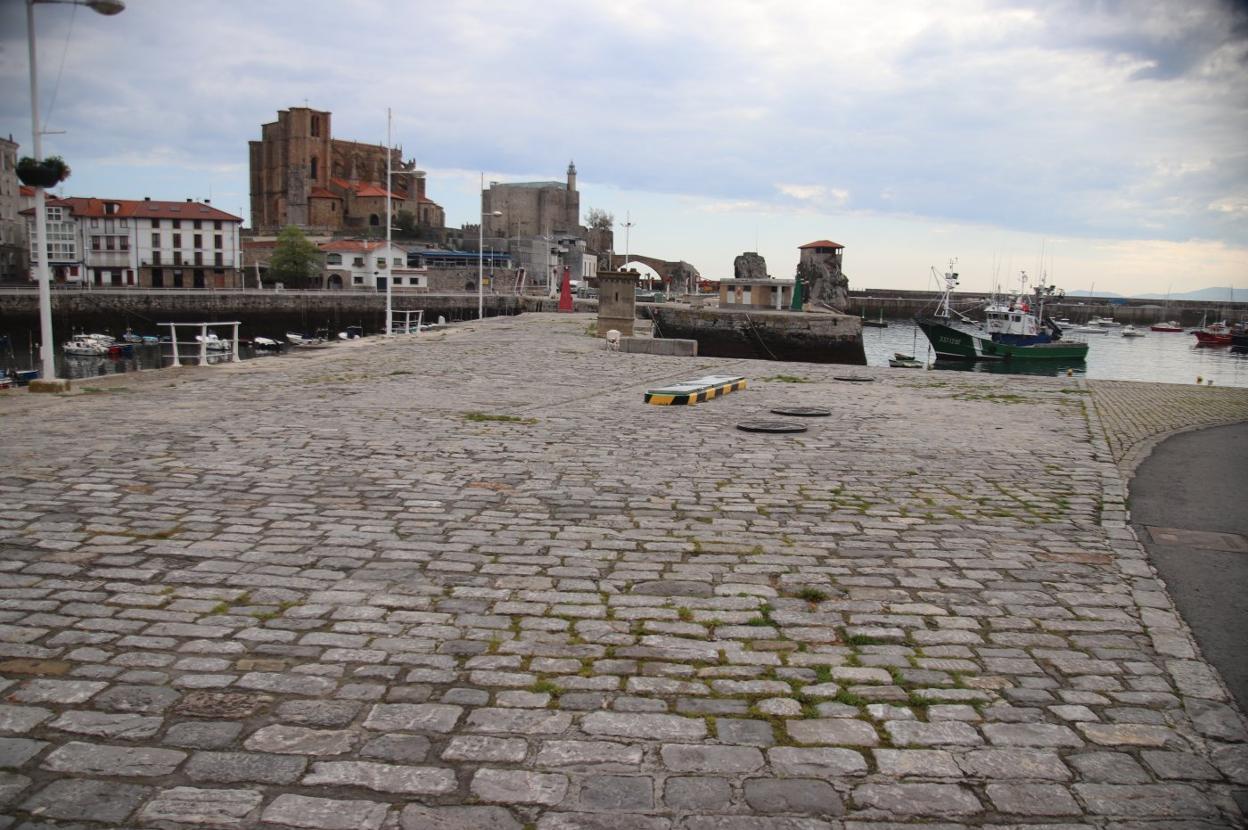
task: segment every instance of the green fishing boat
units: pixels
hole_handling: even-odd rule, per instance
[[[1028,277],[1025,272],[1021,275],[1020,288],[1010,299],[992,299],[985,309],[986,321],[981,324],[954,310],[950,304],[949,298],[958,281],[958,274],[951,269],[944,274],[945,290],[935,315],[915,320],[930,342],[937,358],[967,360],[1031,361],[1036,360],[1085,360],[1089,343],[1065,337],[1062,329],[1043,313],[1045,301],[1056,293],[1052,286],[1037,285],[1029,297],[1027,290]]]

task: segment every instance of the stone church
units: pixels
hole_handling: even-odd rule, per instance
[[[261,126],[261,140],[249,142],[251,208],[251,227],[261,233],[270,233],[292,224],[308,230],[326,232],[377,227],[384,231],[387,193],[391,199],[394,217],[404,210],[412,212],[418,225],[441,229],[445,224],[444,209],[427,197],[425,172],[416,169],[413,161],[403,161],[401,149],[390,149],[392,171],[403,171],[393,176],[391,188],[387,189],[387,151],[384,146],[332,138],[331,113],[298,106],[278,112],[277,120]]]

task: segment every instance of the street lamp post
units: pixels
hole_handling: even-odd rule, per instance
[[[478,283],[478,320],[484,319],[484,292],[483,288],[484,272],[484,244],[483,240],[484,224],[486,216],[502,216],[502,211],[493,211],[487,214],[485,210],[484,199],[484,175],[481,171],[480,178],[480,186],[482,205],[479,226],[478,255],[479,264]]]
[[[54,348],[51,312],[49,256],[47,248],[47,225],[44,187],[35,185],[35,236],[33,250],[37,253],[36,274],[40,312],[40,334],[41,378],[50,382],[55,379]],[[35,162],[42,162],[42,132],[39,119],[36,44],[33,9],[36,2],[87,6],[98,13],[108,16],[121,12],[125,8],[123,0],[26,0],[32,117],[32,151]]]
[[[631,228],[635,225],[631,221],[631,212],[626,212],[626,219],[623,224],[626,231],[626,251],[624,263],[621,267],[621,271],[626,267],[629,260],[630,254]]]

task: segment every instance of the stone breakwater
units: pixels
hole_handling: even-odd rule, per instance
[[[1229,827],[1241,820],[1235,797],[1248,783],[1248,734],[1217,676],[1201,658],[1126,523],[1123,482],[1106,434],[1118,434],[1079,380],[853,369],[876,383],[837,383],[845,367],[786,364],[782,383],[775,363],[608,353],[568,316],[524,314],[401,342],[370,342],[228,367],[142,373],[67,396],[0,395],[0,755],[0,814],[52,826],[220,827],[727,830],[861,830],[903,827]],[[713,371],[747,375],[749,389],[697,407],[645,407],[645,388]],[[733,425],[781,403],[833,409],[801,436],[746,436]]]

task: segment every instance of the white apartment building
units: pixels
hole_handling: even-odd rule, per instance
[[[425,268],[408,267],[408,252],[403,248],[392,244],[388,249],[382,241],[346,240],[336,240],[323,243],[318,246],[325,256],[325,284],[327,288],[342,289],[357,288],[385,290],[387,280],[393,280],[393,289],[428,289],[428,278]]]
[[[142,200],[118,200],[72,197],[46,200],[49,263],[54,281],[99,286],[133,286],[162,288],[233,288],[241,286],[240,218],[213,207],[209,203]],[[25,210],[31,242],[32,280],[38,255],[34,245],[34,208]]]

